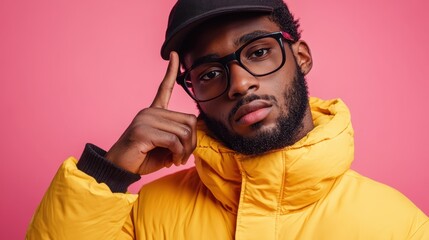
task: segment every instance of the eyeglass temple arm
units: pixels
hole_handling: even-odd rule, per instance
[[[286,32],[283,31],[281,32],[283,36],[286,40],[293,41],[294,41],[290,34]]]

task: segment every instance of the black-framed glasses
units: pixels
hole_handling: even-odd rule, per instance
[[[228,65],[231,61],[235,61],[244,69],[255,77],[265,76],[273,73],[279,70],[284,64],[286,60],[284,45],[283,40],[293,41],[292,37],[287,32],[275,32],[262,35],[248,41],[234,52],[219,59],[202,60],[195,63],[187,70],[182,73],[177,77],[177,81],[193,99],[199,102],[203,102],[212,100],[220,96],[226,92],[230,84],[230,71]]]

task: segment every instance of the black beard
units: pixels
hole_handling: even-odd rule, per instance
[[[303,126],[302,124],[308,105],[308,87],[304,76],[301,71],[297,70],[291,86],[284,94],[285,101],[285,105],[282,109],[275,128],[259,132],[256,136],[250,137],[241,136],[232,132],[221,122],[206,115],[198,105],[200,112],[200,118],[204,120],[205,124],[214,136],[229,148],[237,152],[247,155],[258,155],[272,150],[279,149],[292,145],[298,140],[297,136]],[[240,100],[229,115],[232,116],[239,107],[253,100],[260,99],[269,99],[275,103],[277,102],[274,96],[263,95],[265,96],[251,95]],[[251,127],[256,130],[261,127],[261,123],[254,123]]]

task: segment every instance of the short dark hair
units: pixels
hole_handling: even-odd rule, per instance
[[[300,27],[299,20],[294,18],[294,17],[290,12],[286,4],[281,0],[279,0],[279,3],[278,8],[277,6],[269,17],[272,21],[278,25],[282,31],[289,33],[292,38],[293,38],[293,42],[295,42],[301,39],[301,32]]]

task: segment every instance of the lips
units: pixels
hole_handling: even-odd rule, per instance
[[[268,101],[258,99],[260,100],[255,100],[240,107],[235,113],[233,118],[236,123],[245,125],[249,125],[253,124],[262,120],[268,115],[271,110],[272,106],[272,103]]]

